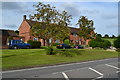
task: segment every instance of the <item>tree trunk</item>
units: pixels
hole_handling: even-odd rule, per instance
[[[44,38],[43,40],[43,45],[44,47],[46,42]]]
[[[49,39],[46,39],[46,45],[49,46]]]

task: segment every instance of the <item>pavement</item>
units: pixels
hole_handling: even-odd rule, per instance
[[[2,72],[2,76],[3,80],[9,80],[7,79],[16,80],[26,80],[30,79],[31,80],[31,79],[38,80],[36,79],[41,80],[48,79],[52,80],[56,79],[54,80],[102,80],[100,79],[107,80],[119,80],[119,71],[120,73],[119,69],[120,69],[118,65],[119,65],[118,58],[110,58],[112,59],[107,59],[91,61],[76,63],[66,64],[51,66],[41,67],[25,69],[15,70],[8,71],[4,71]]]

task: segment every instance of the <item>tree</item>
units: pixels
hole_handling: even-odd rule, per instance
[[[120,48],[120,34],[114,42],[114,46],[117,48]]]
[[[70,34],[70,30],[66,27],[69,25],[71,17],[66,11],[64,11],[61,13],[58,12],[55,7],[50,5],[51,4],[44,4],[40,2],[36,5],[33,6],[36,8],[36,11],[34,15],[29,17],[31,18],[29,19],[35,20],[36,22],[34,25],[34,27],[32,27],[32,34],[37,37],[40,38],[41,38],[45,41],[47,41],[48,46],[49,44],[49,39],[60,39],[61,41],[65,39]]]
[[[110,35],[106,34],[105,33],[104,38],[109,38],[109,36]]]
[[[58,30],[59,28],[58,32],[59,31],[56,36],[56,38],[61,40],[61,42],[64,42],[64,40],[69,38],[70,33],[70,29],[68,28],[68,24],[69,26],[71,21],[69,20],[72,19],[72,15],[69,15],[67,11],[64,10],[64,11],[61,12],[63,13],[59,13],[58,21],[57,22],[59,23],[57,23],[59,27]],[[64,35],[64,36],[63,37],[63,35]]]
[[[96,37],[95,36],[94,29],[96,28],[93,27],[94,23],[92,20],[88,20],[86,16],[81,16],[79,20],[78,21],[77,25],[79,25],[80,29],[78,33],[79,38],[80,37],[83,37],[85,41],[88,39]]]
[[[17,30],[14,32],[18,35],[19,35],[19,31]]]
[[[96,37],[102,37],[102,35],[101,34],[97,34]]]
[[[115,38],[117,36],[113,35],[112,36],[111,38]]]

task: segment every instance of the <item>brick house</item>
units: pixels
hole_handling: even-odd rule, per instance
[[[0,48],[7,48],[6,44],[7,40],[11,37],[12,39],[17,40],[21,38],[14,32],[16,31],[10,30],[0,29],[0,41],[1,45],[0,43]]]
[[[18,30],[19,30],[19,36],[24,37],[23,40],[25,42],[29,41],[27,40],[31,40],[36,41],[34,40],[40,41],[42,46],[45,44],[46,46],[46,43],[44,43],[43,39],[39,39],[34,37],[35,36],[32,36],[31,32],[30,32],[32,27],[35,22],[35,21],[30,20],[26,19],[26,15],[24,15],[23,18],[23,20]],[[72,43],[81,45],[84,41],[84,39],[82,39],[77,35],[77,31],[80,29],[77,28],[69,27],[71,31],[71,33],[69,39]],[[58,40],[53,41],[56,43],[57,43],[60,41]],[[88,40],[87,39],[86,44],[88,44]]]

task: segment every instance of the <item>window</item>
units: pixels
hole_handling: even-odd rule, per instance
[[[49,41],[49,43],[52,43],[52,38],[50,38]]]
[[[38,38],[34,38],[36,37],[32,38],[35,40],[33,41],[38,41]]]
[[[73,36],[76,37],[77,35],[78,34],[74,33]]]
[[[55,43],[59,43],[60,41],[61,40],[56,40]]]

